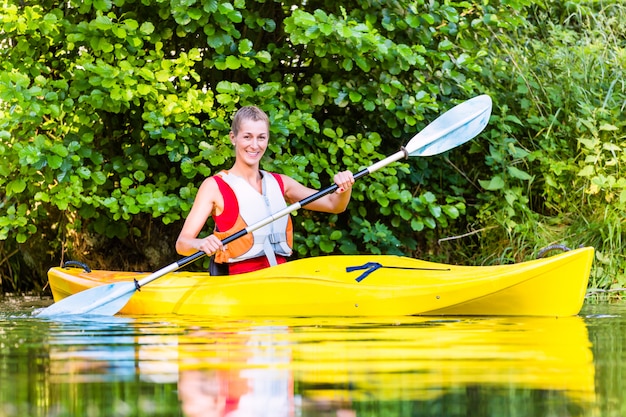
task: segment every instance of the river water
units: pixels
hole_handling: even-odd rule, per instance
[[[22,297],[0,299],[0,417],[61,416],[307,417],[488,416],[562,417],[567,416],[626,416],[626,303],[586,303],[579,317],[541,317],[256,318],[250,319],[186,317],[84,317],[59,320],[46,320],[33,317],[33,301]]]

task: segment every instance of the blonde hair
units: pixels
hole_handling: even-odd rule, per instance
[[[255,106],[244,106],[237,111],[233,118],[231,126],[231,130],[234,135],[237,136],[241,125],[243,120],[264,121],[267,125],[269,131],[269,118],[265,112],[259,108]]]

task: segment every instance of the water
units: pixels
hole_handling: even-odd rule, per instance
[[[626,360],[626,304],[586,304],[580,316],[563,318],[497,317],[447,317],[243,319],[187,317],[85,317],[51,321],[31,317],[31,300],[20,298],[0,302],[0,417],[49,416],[214,416],[279,417],[335,416],[339,417],[448,416],[626,416]]]

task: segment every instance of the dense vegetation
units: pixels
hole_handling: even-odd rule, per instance
[[[232,113],[242,105],[257,104],[270,114],[272,141],[263,168],[286,173],[313,187],[325,187],[338,169],[358,170],[394,152],[424,126],[453,105],[484,92],[493,97],[494,109],[489,127],[478,139],[443,156],[411,159],[357,181],[348,212],[331,216],[301,211],[296,216],[298,256],[332,253],[397,253],[451,262],[481,264],[518,261],[535,255],[537,249],[553,243],[594,245],[598,252],[592,287],[624,285],[622,213],[626,207],[626,179],[621,178],[626,102],[625,6],[619,2],[518,0],[438,2],[369,0],[285,2],[266,0],[83,0],[28,2],[3,0],[0,22],[0,274],[4,291],[37,287],[45,283],[45,269],[69,258],[85,261],[93,267],[153,270],[177,259],[172,247],[201,179],[231,165],[232,152],[227,137]]]

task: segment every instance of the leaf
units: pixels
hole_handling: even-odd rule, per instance
[[[132,32],[134,32],[139,27],[139,23],[136,20],[132,19],[124,19],[123,22],[125,27]]]
[[[434,219],[430,217],[425,217],[424,219],[424,223],[426,226],[427,227],[431,229],[435,229],[436,228],[436,224],[435,219]]]
[[[154,32],[155,28],[155,26],[150,22],[146,22],[142,23],[139,29],[140,32],[145,35],[150,35]]]
[[[331,253],[334,249],[335,247],[335,243],[331,241],[323,240],[321,241],[320,242],[320,248],[323,252],[327,253]]]
[[[6,187],[6,191],[11,194],[19,194],[23,192],[26,188],[26,181],[23,179],[19,178],[9,182]]]
[[[106,175],[101,171],[97,171],[92,173],[91,178],[94,182],[94,183],[98,185],[104,185],[102,184],[106,183]]]
[[[512,177],[522,180],[527,181],[532,179],[533,177],[529,174],[528,173],[517,168],[513,166],[509,166],[508,165],[507,170]]]
[[[616,126],[612,124],[604,123],[599,128],[599,130],[604,131],[616,131],[620,129]]]
[[[86,179],[90,178],[91,172],[91,171],[88,167],[84,166],[83,166],[76,168],[76,172],[81,178]]]
[[[426,204],[432,204],[436,202],[436,195],[431,192],[427,192],[420,196],[420,200]]]
[[[319,91],[320,90],[315,90],[311,96],[311,102],[316,106],[322,106],[324,103],[324,94]]]
[[[112,4],[111,0],[93,0],[93,5],[94,9],[102,11],[107,11],[111,9],[112,5]]]
[[[352,103],[357,103],[361,101],[362,97],[362,95],[357,92],[353,91],[352,90],[349,94],[350,101],[354,102]]]
[[[358,67],[364,72],[367,73],[369,72],[371,68],[370,63],[363,57],[361,56],[357,56],[353,58]]]
[[[63,163],[63,158],[57,155],[48,155],[46,159],[48,164],[51,168],[56,169],[60,168]]]
[[[594,138],[589,139],[580,137],[582,138],[580,138],[576,139],[581,143],[582,143],[584,147],[590,150],[596,149],[595,148],[598,141],[598,140]]]
[[[202,18],[204,16],[203,15],[202,11],[196,8],[189,8],[187,11],[188,16],[192,19],[194,20],[198,20]]]
[[[244,39],[239,42],[238,46],[238,50],[242,55],[246,55],[252,51],[253,47],[252,41],[248,39]]]
[[[430,205],[429,207],[429,211],[433,217],[437,219],[437,218],[441,217],[441,213],[442,211],[440,206]]]
[[[137,86],[137,92],[141,95],[146,96],[153,92],[154,90],[152,86],[144,84],[141,84]]]
[[[157,72],[156,72],[155,76],[157,81],[160,82],[167,82],[172,75],[170,72],[170,71],[164,69]]]
[[[517,116],[513,115],[507,115],[505,118],[505,120],[514,122],[515,123],[521,126],[525,125],[523,123]]]
[[[452,49],[454,46],[454,44],[450,41],[446,39],[444,39],[444,40],[440,42],[438,46],[438,50],[442,51],[446,51]]]
[[[622,190],[620,193],[620,199],[619,197],[620,203],[621,204],[626,204],[626,190]]]
[[[362,139],[361,142],[361,146],[362,154],[365,155],[373,155],[376,149],[374,145],[370,141],[366,139]]]
[[[460,213],[456,206],[452,206],[447,205],[442,207],[444,213],[451,219],[457,219],[460,215]]]
[[[333,129],[329,128],[324,128],[323,130],[323,134],[328,137],[332,139],[336,138],[337,137],[336,133]]]
[[[595,169],[593,165],[586,165],[583,169],[578,172],[577,176],[589,177],[595,174]]]
[[[491,191],[499,190],[504,188],[505,184],[505,183],[502,178],[498,175],[495,175],[491,180],[487,181],[483,180],[479,180],[480,185],[485,189]]]
[[[226,59],[225,64],[226,62],[226,68],[231,69],[238,69],[241,67],[241,63],[239,59],[235,56],[229,55]]]
[[[612,152],[619,152],[623,149],[618,145],[613,143],[604,143],[602,146],[604,150],[606,150]]]
[[[16,239],[17,243],[18,243],[22,244],[26,242],[28,238],[28,235],[22,232],[18,232]]]
[[[133,173],[133,177],[139,182],[141,182],[145,181],[146,177],[144,172],[138,170]]]
[[[218,9],[218,1],[216,0],[207,0],[203,1],[203,9],[209,14],[215,13]]]
[[[91,22],[90,26],[104,32],[104,31],[109,30],[112,26],[113,24],[111,20],[108,16],[100,15],[98,16],[97,16],[95,20]]]
[[[330,239],[334,241],[338,240],[342,237],[342,233],[340,230],[336,230],[332,232],[330,236]]]
[[[272,61],[272,57],[270,53],[266,51],[259,51],[255,56],[256,59],[260,62],[266,64],[270,63]]]
[[[64,157],[68,156],[69,152],[67,148],[63,144],[57,143],[53,145],[50,149],[52,152],[59,156]]]

